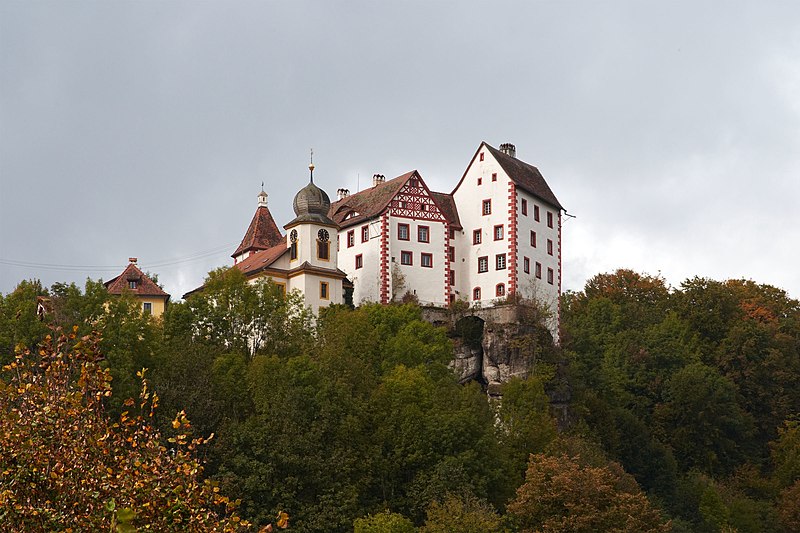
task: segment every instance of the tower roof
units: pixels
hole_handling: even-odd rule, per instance
[[[258,197],[258,206],[251,222],[240,245],[232,255],[232,257],[236,257],[243,253],[253,250],[265,250],[271,248],[281,242],[282,236],[266,204],[266,193],[262,190]]]
[[[336,225],[328,216],[331,203],[327,193],[313,183],[313,171],[314,167],[313,162],[309,167],[311,174],[310,182],[295,195],[293,203],[293,207],[296,218],[283,227],[288,228],[302,222],[310,222],[331,225]]]

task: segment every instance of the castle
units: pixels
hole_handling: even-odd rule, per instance
[[[258,207],[242,241],[233,254],[234,264],[250,279],[266,276],[289,291],[298,289],[314,312],[332,303],[343,303],[347,292],[352,291],[352,302],[357,305],[366,301],[388,303],[411,295],[423,305],[445,307],[459,299],[478,307],[490,307],[513,297],[536,299],[549,305],[556,317],[561,286],[561,238],[562,206],[537,168],[516,158],[515,146],[506,142],[497,149],[482,141],[451,194],[431,191],[418,171],[411,171],[390,180],[375,174],[371,187],[353,194],[341,188],[332,204],[327,194],[313,183],[313,163],[310,167],[310,182],[294,198],[295,219],[285,225],[286,235],[279,230],[269,210],[264,190],[258,196]]]

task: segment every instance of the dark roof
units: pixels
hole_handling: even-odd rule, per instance
[[[141,271],[134,263],[130,263],[120,275],[104,283],[109,294],[119,295],[126,291],[139,296],[152,296],[165,297],[168,299],[170,295],[164,291],[154,282]],[[129,286],[129,281],[136,281],[136,288],[132,290]]]
[[[560,209],[564,209],[559,202],[542,175],[536,167],[504,153],[496,149],[484,142],[482,143],[495,158],[512,181],[519,187],[536,196],[555,207]]]
[[[267,206],[259,206],[256,211],[252,220],[241,243],[231,257],[235,257],[249,250],[264,250],[272,248],[281,241],[282,236]]]
[[[429,191],[434,201],[441,210],[452,228],[460,230],[462,227],[453,196],[451,194]]]
[[[302,222],[309,222],[323,224],[334,224],[327,216],[331,203],[326,192],[318,187],[312,181],[302,189],[295,195],[293,203],[293,209],[297,217],[283,227],[288,228]]]
[[[328,216],[341,227],[351,226],[380,215],[406,183],[418,171],[414,170],[393,179],[351,195],[332,204]],[[346,216],[353,211],[358,212],[357,216],[345,220]]]

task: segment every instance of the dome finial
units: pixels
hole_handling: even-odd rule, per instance
[[[310,171],[310,182],[313,183],[313,171],[315,167],[313,163],[313,148],[311,148],[310,151],[310,163],[308,167]]]

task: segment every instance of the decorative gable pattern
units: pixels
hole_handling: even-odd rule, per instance
[[[438,206],[424,183],[417,172],[415,170],[410,177],[406,179],[406,182],[391,201],[389,205],[391,215],[395,216],[448,223],[442,211]]]

